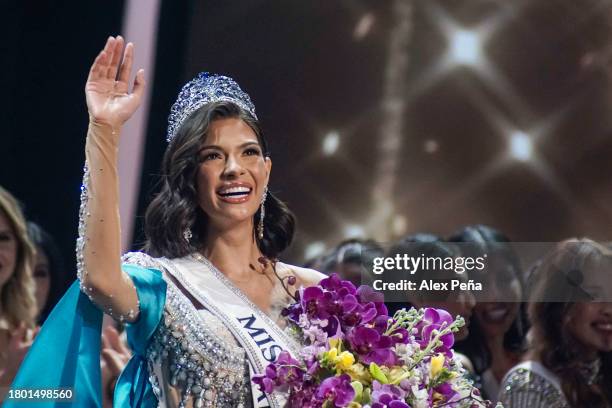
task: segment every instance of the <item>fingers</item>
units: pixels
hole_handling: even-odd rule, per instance
[[[121,36],[117,36],[116,39],[111,40],[110,49],[110,64],[107,70],[107,79],[115,80],[119,69],[123,49],[124,41]]]
[[[122,358],[121,358],[120,354],[115,351],[111,349],[106,348],[102,350],[101,354],[108,367],[110,371],[113,375],[118,375],[123,369],[126,364]]]
[[[133,91],[132,91],[135,96],[140,99],[143,97],[146,84],[145,78],[144,75],[144,69],[140,69],[137,73],[135,78],[133,87]]]
[[[108,326],[105,331],[106,337],[108,341],[108,347],[109,347],[115,350],[120,350],[120,344],[121,342],[118,331],[112,326]]]
[[[106,42],[104,47],[97,56],[93,63],[89,74],[88,81],[94,80],[105,79],[108,71],[109,63],[109,54],[112,48],[112,45],[114,41],[113,37],[109,36]]]
[[[19,349],[21,345],[25,340],[27,329],[26,325],[22,322],[11,334],[9,345],[9,349],[13,351]]]
[[[107,55],[103,49],[98,55],[94,61],[90,70],[88,78],[88,81],[97,80],[102,76],[102,72],[106,73],[106,68],[102,66],[104,66]]]
[[[131,42],[126,45],[122,64],[121,65],[118,78],[118,81],[123,82],[127,85],[128,84],[133,62],[134,47]]]
[[[101,347],[102,349],[106,349],[111,347],[108,339],[106,334],[106,330],[105,330],[101,337]]]
[[[131,351],[127,347],[121,336],[117,330],[112,326],[107,326],[104,331],[102,338],[103,349],[110,349],[115,351],[127,359],[131,356]]]

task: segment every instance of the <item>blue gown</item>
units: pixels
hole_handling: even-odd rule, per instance
[[[32,406],[39,408],[82,407],[102,407],[100,356],[102,322],[103,314],[81,290],[77,281],[70,288],[53,310],[42,327],[34,343],[27,354],[11,387],[12,390],[25,389],[47,389],[72,388],[74,395],[70,402],[51,401],[37,402],[17,399],[4,401],[3,408],[21,408]],[[124,263],[123,270],[130,275],[136,288],[140,304],[140,313],[136,322],[127,325],[128,342],[134,354],[121,374],[116,384],[114,398],[114,407],[148,408],[157,406],[157,401],[148,379],[147,365],[145,359],[145,350],[162,317],[166,298],[166,284],[159,270]]]

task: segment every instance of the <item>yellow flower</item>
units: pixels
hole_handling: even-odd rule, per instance
[[[434,378],[439,374],[443,367],[445,361],[445,357],[443,354],[439,353],[431,358],[430,367],[430,378]]]
[[[343,351],[336,359],[336,369],[345,371],[347,370],[354,364],[355,360],[354,356],[349,352],[347,351]]]
[[[333,348],[337,349],[341,347],[341,339],[337,338],[331,338],[327,340],[329,341],[330,349],[334,349]]]

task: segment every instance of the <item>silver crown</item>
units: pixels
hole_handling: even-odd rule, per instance
[[[233,102],[253,116],[257,120],[255,112],[255,108],[248,94],[244,92],[232,78],[225,76],[205,72],[201,72],[193,79],[182,87],[177,98],[176,102],[172,105],[168,119],[167,140],[169,142],[175,137],[178,130],[186,119],[194,112],[204,105],[209,103],[223,101]]]

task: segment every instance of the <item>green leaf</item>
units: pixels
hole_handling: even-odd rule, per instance
[[[355,396],[354,400],[360,402],[362,402],[361,401],[363,394],[363,385],[358,381],[355,381],[351,382],[351,385],[355,391]]]
[[[383,384],[388,384],[389,382],[385,374],[384,373],[376,363],[372,362],[369,366],[369,371],[373,378]]]

